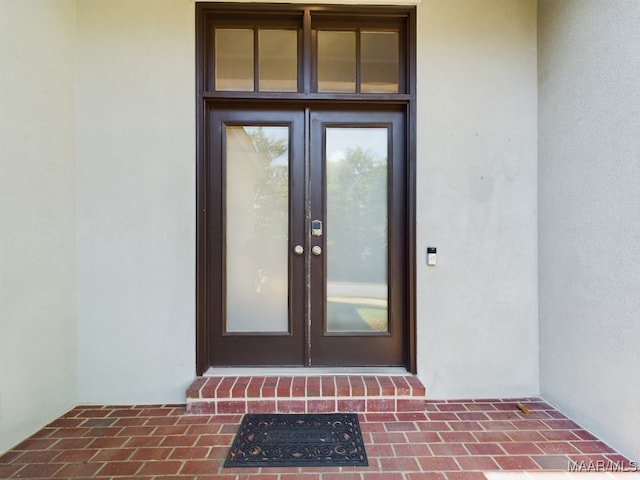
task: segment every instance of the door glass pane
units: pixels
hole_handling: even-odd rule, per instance
[[[220,91],[254,91],[254,36],[252,29],[215,29],[215,90]]]
[[[388,233],[387,210],[388,130],[384,128],[326,128],[326,186],[327,208],[326,217],[327,281],[327,332],[388,332],[388,292],[387,243]]]
[[[317,66],[318,92],[345,92],[354,93],[356,89],[356,38],[355,31],[327,31],[319,30],[317,34],[318,62]]]
[[[398,32],[364,31],[361,34],[361,92],[368,93],[398,93],[398,62],[399,54]]]
[[[227,332],[288,332],[288,225],[289,128],[280,126],[226,126],[226,294]]]
[[[297,92],[297,30],[259,30],[259,91]]]

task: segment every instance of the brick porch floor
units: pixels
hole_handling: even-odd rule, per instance
[[[0,478],[110,478],[114,479],[255,480],[485,480],[484,471],[532,471],[567,470],[571,461],[586,468],[595,465],[612,471],[631,463],[588,432],[541,400],[536,398],[512,400],[476,400],[448,402],[427,402],[423,412],[389,413],[360,413],[360,419],[369,460],[369,467],[225,469],[222,464],[241,419],[241,415],[187,415],[184,405],[138,406],[82,406],[75,408],[0,457]],[[519,410],[521,404],[529,413]]]

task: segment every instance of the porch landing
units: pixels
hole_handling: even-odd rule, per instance
[[[630,461],[539,398],[502,400],[427,401],[423,412],[399,413],[363,413],[359,417],[369,461],[369,467],[334,467],[224,468],[223,464],[243,415],[185,415],[185,405],[102,406],[98,405],[76,407],[0,457],[0,479],[22,479],[63,478],[71,480],[101,479],[106,480],[434,480],[515,480],[574,480],[576,474],[587,480],[616,480],[613,473],[625,470],[638,471],[638,463]],[[640,473],[625,473],[621,480],[638,480]],[[519,404],[527,407],[529,414],[519,410]],[[581,472],[601,472],[585,476]]]
[[[402,412],[420,412],[424,410],[425,402],[425,388],[417,378],[411,374],[399,375],[350,375],[291,376],[216,376],[196,378],[186,391],[186,412],[194,414],[284,413],[358,412],[363,413]]]

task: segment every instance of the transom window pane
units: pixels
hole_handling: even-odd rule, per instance
[[[368,31],[361,31],[361,92],[366,93],[398,93],[398,80],[399,40],[397,32]]]
[[[252,29],[215,29],[215,89],[219,91],[254,91],[254,33]]]
[[[297,30],[259,30],[259,91],[293,92],[297,91],[297,68],[298,64],[297,55]]]
[[[317,35],[317,66],[318,92],[333,92],[356,93],[356,31],[330,31],[318,30]]]

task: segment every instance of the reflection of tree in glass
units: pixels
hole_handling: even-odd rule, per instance
[[[349,149],[342,160],[327,162],[327,246],[331,281],[348,282],[387,282],[387,163],[385,158],[376,159],[370,151],[358,147]]]
[[[248,131],[250,137],[257,154],[258,161],[262,163],[258,168],[258,173],[255,178],[254,191],[254,215],[256,232],[254,232],[257,238],[269,237],[272,242],[287,241],[288,213],[288,159],[286,154],[288,150],[288,145],[285,138],[276,138],[275,135],[269,136],[261,126]],[[284,127],[275,127],[279,131]],[[269,131],[273,127],[268,127]]]

